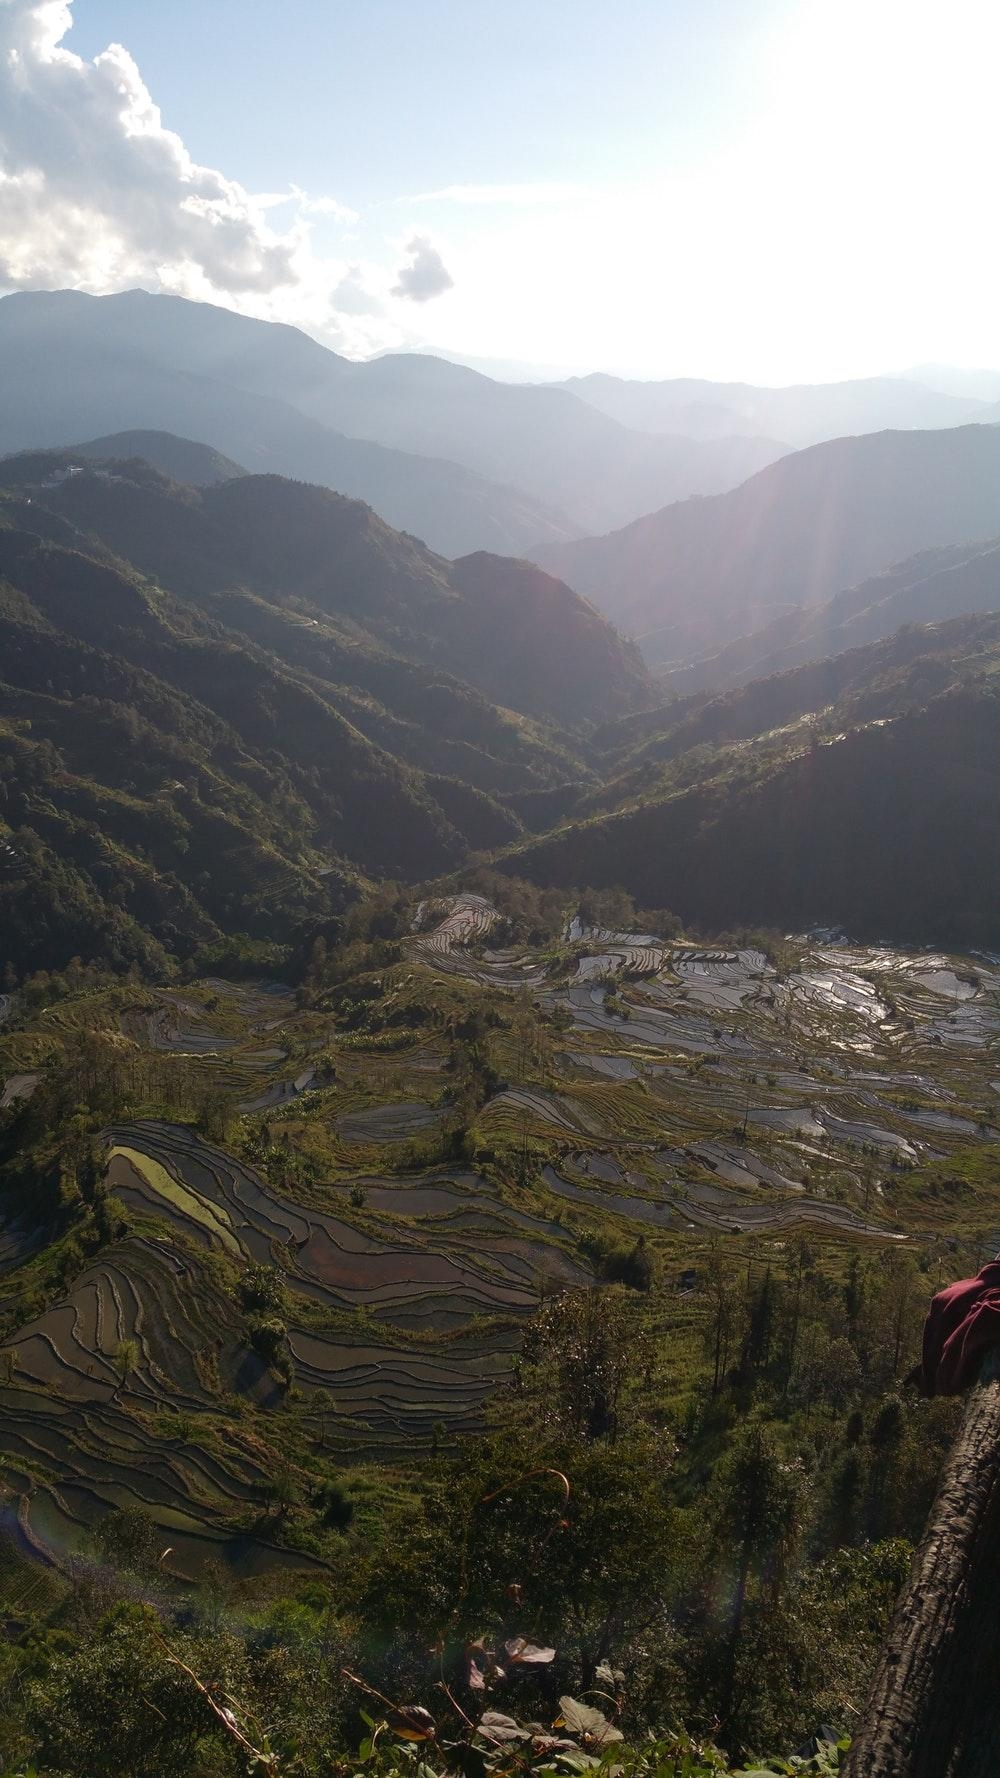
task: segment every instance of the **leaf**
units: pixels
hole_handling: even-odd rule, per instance
[[[479,1723],[477,1732],[487,1739],[499,1744],[512,1741],[531,1739],[528,1734],[511,1716],[492,1710],[484,1713]]]
[[[555,1659],[555,1648],[542,1647],[532,1644],[522,1637],[515,1637],[505,1642],[505,1651],[513,1664],[546,1664]]]
[[[616,1692],[624,1689],[626,1681],[624,1672],[618,1669],[613,1669],[608,1662],[604,1661],[596,1667],[595,1676],[600,1682],[613,1688]]]
[[[421,1706],[407,1705],[393,1711],[389,1717],[389,1727],[394,1736],[405,1741],[420,1742],[434,1738],[436,1731],[436,1725],[429,1712]]]
[[[470,1658],[468,1664],[467,1683],[472,1690],[485,1690],[485,1676],[474,1660]]]
[[[572,1733],[580,1737],[586,1743],[601,1745],[624,1740],[623,1734],[599,1710],[578,1701],[569,1696],[562,1696],[560,1700],[561,1723]]]
[[[471,1746],[467,1742],[457,1743],[446,1743],[446,1751],[464,1778],[487,1778],[488,1767],[487,1758],[483,1751]]]

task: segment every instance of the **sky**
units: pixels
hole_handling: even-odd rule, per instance
[[[296,324],[352,357],[392,349],[432,349],[521,374],[604,370],[641,377],[685,375],[779,383],[868,375],[925,362],[1000,364],[995,83],[1000,57],[1000,6],[990,0],[662,0],[196,0],[0,0],[0,288],[162,289]]]

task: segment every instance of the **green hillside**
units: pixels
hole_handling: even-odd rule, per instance
[[[567,744],[500,709],[457,681],[311,627],[244,594],[224,602],[246,613],[242,628],[228,628],[129,569],[8,526],[0,529],[0,718],[4,757],[2,821],[18,864],[0,883],[5,959],[17,971],[62,968],[71,957],[162,970],[227,934],[241,934],[279,948],[338,912],[359,876],[415,878],[454,868],[473,850],[500,845],[518,833],[519,822],[495,795],[560,778],[570,769]],[[8,505],[8,519],[26,514],[24,502]]]
[[[19,1778],[238,1777],[519,1777],[604,1770],[606,1742],[624,1778],[750,1778],[759,1771],[837,1772],[957,1420],[956,1405],[903,1394],[929,1294],[996,1244],[1000,922],[1000,615],[953,617],[723,692],[658,705],[635,653],[569,588],[528,564],[481,553],[450,564],[329,491],[251,475],[194,488],[130,457],[83,467],[65,450],[0,464],[0,1468],[7,1523],[0,1545],[0,1768]]]
[[[139,461],[117,461],[102,472],[57,475],[71,467],[72,453],[29,453],[0,463],[0,485],[30,496],[32,507],[71,525],[92,545],[94,539],[183,597],[203,601],[237,589],[251,591],[307,620],[331,620],[356,640],[379,643],[437,670],[449,671],[479,687],[490,699],[579,728],[652,699],[650,684],[635,647],[623,641],[589,605],[526,563],[517,569],[500,557],[474,556],[451,565],[414,538],[392,530],[367,507],[322,488],[275,477],[245,476],[200,489],[177,485]],[[44,523],[21,512],[19,523]]]
[[[195,486],[206,486],[249,473],[240,464],[211,447],[167,432],[138,429],[104,436],[73,445],[72,453],[75,458],[104,463],[112,460],[141,458],[173,480]]]
[[[665,906],[718,930],[746,923],[844,927],[858,936],[993,946],[1000,938],[994,885],[1000,862],[1000,677],[1000,619],[988,616],[925,629],[905,629],[887,642],[765,680],[712,700],[693,700],[605,733],[604,744],[617,747],[607,784],[584,799],[561,828],[515,849],[503,866],[547,886],[622,885],[644,905]]]

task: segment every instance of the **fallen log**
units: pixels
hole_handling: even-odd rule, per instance
[[[1000,1352],[990,1350],[969,1396],[960,1429],[953,1445],[929,1519],[879,1661],[870,1696],[841,1778],[996,1778],[1000,1771]]]

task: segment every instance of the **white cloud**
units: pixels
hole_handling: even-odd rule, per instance
[[[450,281],[433,248],[417,246],[400,273],[392,270],[401,242],[382,241],[383,261],[336,255],[335,229],[354,229],[359,215],[337,197],[297,187],[252,193],[221,171],[197,164],[178,134],[168,128],[128,50],[114,43],[89,62],[63,46],[72,22],[72,0],[0,0],[0,288],[73,287],[101,293],[140,285],[303,326],[340,350],[357,357],[416,342],[407,318],[414,301],[423,302]],[[333,250],[318,251],[314,227]]]
[[[195,163],[177,134],[166,128],[130,54],[114,44],[90,63],[61,47],[72,20],[69,0],[0,0],[0,278],[10,286],[59,283],[98,288],[131,280],[157,280],[166,266],[175,280],[185,267],[215,290],[232,295],[270,292],[295,283],[296,236],[274,234],[248,192],[220,172]]]
[[[519,207],[562,203],[574,196],[579,189],[575,184],[552,182],[524,182],[507,184],[455,184],[436,190],[418,194],[408,201],[418,203],[444,202],[465,205],[505,205]]]
[[[334,310],[345,316],[374,316],[384,313],[384,303],[374,287],[372,273],[360,264],[355,263],[349,266],[333,291],[331,300]]]
[[[414,234],[405,245],[407,259],[397,272],[397,282],[392,288],[392,295],[420,303],[426,302],[442,294],[453,287],[454,281],[445,264],[439,251],[426,235]]]

